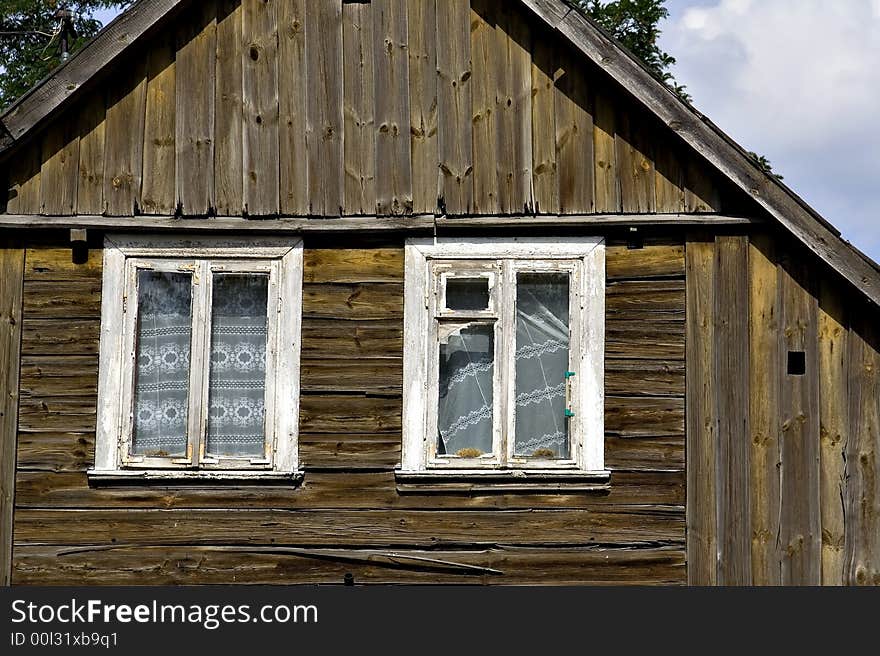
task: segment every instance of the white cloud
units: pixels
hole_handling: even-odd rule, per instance
[[[822,0],[701,0],[680,0],[669,3],[673,13],[665,27],[663,46],[679,60],[675,76],[690,89],[696,105],[744,146],[768,156],[787,182],[876,258],[880,258],[880,213],[873,212],[875,190],[880,189],[880,171],[870,163],[880,148],[880,131],[877,127],[880,103],[880,0],[850,0],[830,3]]]

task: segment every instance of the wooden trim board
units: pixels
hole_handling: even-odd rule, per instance
[[[68,216],[55,216],[0,214],[0,229],[101,229],[137,232],[249,232],[254,233],[385,232],[394,231],[411,232],[453,229],[510,228],[612,228],[647,227],[745,226],[763,223],[759,220],[746,217],[722,215],[658,215],[646,214],[578,215],[566,216],[550,215],[437,217],[430,215],[399,217],[372,217],[248,219],[237,217],[222,217],[202,219],[180,219],[170,216],[107,217],[92,215]]]
[[[22,301],[25,260],[25,251],[17,243],[0,239],[0,585],[6,586],[10,585],[13,533],[13,520],[18,412],[20,357],[22,322]]]

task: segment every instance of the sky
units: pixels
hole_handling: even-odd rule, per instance
[[[670,17],[662,26],[661,46],[678,60],[674,73],[679,82],[686,85],[696,107],[744,147],[767,157],[785,182],[871,258],[880,261],[880,206],[874,197],[880,190],[880,168],[875,163],[875,154],[880,153],[880,131],[875,124],[880,114],[880,0],[667,0]],[[115,12],[101,12],[99,18],[107,22]]]
[[[880,0],[667,0],[670,17],[662,27],[661,46],[679,61],[673,72],[693,97],[695,106],[740,144],[767,157],[789,185],[861,250],[880,262],[880,208],[875,197],[880,189],[880,169],[873,160],[880,151],[880,129],[875,125],[880,114]]]

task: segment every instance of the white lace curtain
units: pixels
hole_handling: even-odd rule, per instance
[[[186,273],[141,271],[139,275],[137,342],[137,373],[136,377],[133,446],[134,454],[158,457],[184,455],[187,447],[187,425],[191,350],[192,308],[191,276]]]
[[[519,274],[517,281],[515,378],[515,455],[565,459],[569,454],[565,399],[566,379],[569,363],[569,287],[568,274]],[[438,421],[438,453],[471,456],[492,452],[494,355],[493,324],[487,323],[457,327],[441,340]]]
[[[258,456],[263,453],[265,442],[265,400],[268,279],[264,276],[222,275],[214,277],[211,340],[211,356],[209,390],[208,452],[215,455],[238,456]]]
[[[268,278],[260,275],[225,274],[214,276],[211,333],[207,453],[220,456],[260,456],[264,450]],[[133,453],[155,457],[180,456],[186,453],[192,330],[192,305],[191,276],[186,273],[142,271],[139,278],[139,306],[137,336],[137,367]]]

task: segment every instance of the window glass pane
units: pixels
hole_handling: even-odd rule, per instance
[[[131,451],[135,454],[153,457],[184,456],[187,448],[187,427],[192,319],[191,274],[174,272],[158,272],[142,270],[138,274],[138,305],[134,421]]]
[[[569,458],[568,421],[566,417],[566,374],[569,364],[569,277],[568,273],[520,273],[517,277],[516,336],[515,371],[516,378],[515,455],[549,458]]]
[[[493,389],[494,367],[494,328],[492,324],[478,324],[456,325],[440,324],[440,363],[439,372],[438,455],[457,455],[463,457],[476,457],[493,451]]]
[[[212,291],[211,354],[209,389],[209,415],[206,453],[215,456],[237,456],[260,457],[265,453],[265,407],[268,283],[268,276],[252,274],[214,274]]]
[[[446,278],[446,308],[455,311],[478,311],[487,310],[489,306],[489,278]]]

